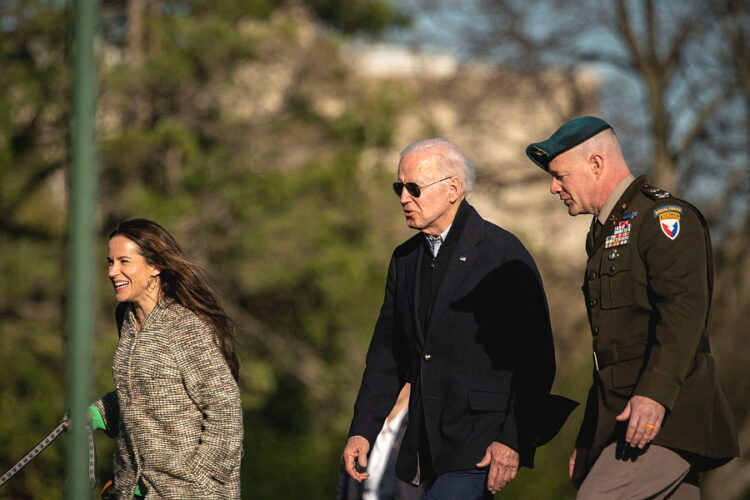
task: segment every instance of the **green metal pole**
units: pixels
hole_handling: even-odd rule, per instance
[[[90,498],[92,493],[88,483],[88,458],[85,425],[86,421],[86,410],[90,396],[91,342],[94,330],[94,297],[93,276],[95,235],[94,230],[95,196],[96,189],[95,146],[96,73],[94,46],[97,6],[97,0],[74,0],[74,21],[75,29],[73,53],[74,61],[73,115],[72,134],[72,164],[69,180],[69,276],[68,291],[67,404],[72,424],[68,437],[65,494],[66,500],[80,500]]]

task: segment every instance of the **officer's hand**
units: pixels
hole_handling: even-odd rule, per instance
[[[487,489],[493,494],[500,490],[516,477],[519,466],[519,456],[517,452],[511,448],[498,442],[493,442],[487,449],[485,455],[481,461],[475,465],[478,467],[485,467],[489,465],[489,469],[487,483]]]
[[[354,479],[360,482],[368,478],[369,474],[366,472],[359,473],[356,469],[356,463],[362,468],[367,467],[367,456],[370,446],[368,440],[361,436],[353,436],[348,439],[342,455],[342,459],[347,473]]]
[[[575,488],[579,488],[583,481],[586,475],[586,468],[589,451],[588,449],[580,448],[576,448],[571,455],[569,462],[569,479]]]
[[[648,397],[635,395],[631,397],[622,413],[616,417],[616,421],[624,421],[629,420],[625,438],[626,442],[632,447],[643,448],[651,441],[655,438],[659,431],[665,414],[665,407],[656,401]]]

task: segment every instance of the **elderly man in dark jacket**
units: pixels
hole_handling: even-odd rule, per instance
[[[408,226],[421,232],[394,250],[389,268],[384,302],[373,334],[343,460],[348,473],[358,481],[368,476],[356,468],[366,466],[367,454],[404,383],[412,383],[408,423],[397,462],[397,477],[410,484],[427,483],[427,498],[471,500],[490,497],[514,478],[520,465],[531,467],[539,431],[538,423],[554,377],[555,359],[545,294],[534,261],[518,239],[510,233],[486,221],[464,200],[475,179],[471,163],[456,146],[444,139],[433,139],[412,144],[402,153],[398,168],[398,181],[394,183]]]

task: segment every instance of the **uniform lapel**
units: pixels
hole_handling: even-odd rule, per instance
[[[618,200],[618,203],[613,210],[612,214],[608,217],[602,229],[597,236],[593,239],[593,243],[592,250],[589,254],[590,255],[603,245],[608,235],[612,234],[614,230],[614,222],[615,218],[619,218],[615,215],[618,213],[620,203]],[[596,217],[592,223],[591,231],[593,235],[593,228],[596,223]]]
[[[605,243],[607,236],[613,234],[615,225],[622,217],[638,190],[645,182],[645,176],[640,176],[631,183],[617,202],[608,217],[604,225],[602,230],[593,241],[593,246],[589,254],[589,258],[599,248]],[[595,218],[592,222],[592,230],[590,231],[593,235],[593,224],[595,224]]]
[[[479,253],[477,246],[482,239],[483,221],[479,215],[473,208],[469,207],[470,211],[466,224],[461,233],[453,254],[450,258],[433,306],[428,328],[428,332],[432,332],[436,325],[440,324],[441,319],[448,307],[453,294],[463,280],[467,276]]]
[[[586,242],[586,251],[589,258],[593,254],[595,250],[594,243],[594,235],[595,225],[597,221],[595,216],[593,216],[589,231],[587,235]]]

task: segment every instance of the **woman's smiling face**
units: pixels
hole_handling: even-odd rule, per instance
[[[108,264],[109,268],[108,275],[113,284],[116,298],[118,302],[131,302],[137,305],[143,306],[150,302],[155,302],[158,295],[159,287],[158,276],[160,271],[147,263],[145,258],[140,253],[138,245],[123,235],[116,235],[110,239],[108,247]]]

